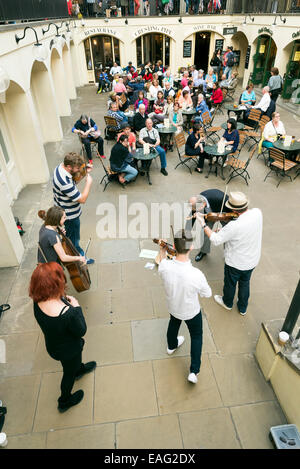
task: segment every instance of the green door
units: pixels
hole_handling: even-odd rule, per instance
[[[274,64],[277,49],[275,44],[271,37],[266,35],[258,36],[258,40],[256,52],[254,56],[254,67],[252,81],[255,85],[262,84],[264,87],[268,82],[269,78],[271,74],[270,71]]]
[[[295,86],[293,87],[295,80],[300,79],[300,40],[294,41],[294,42],[290,58],[286,68],[286,72],[283,89],[282,96],[285,99],[291,99],[292,95],[295,90]]]

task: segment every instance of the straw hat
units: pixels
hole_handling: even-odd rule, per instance
[[[231,209],[234,210],[242,210],[247,208],[249,204],[249,201],[247,197],[244,193],[240,192],[232,192],[229,194],[229,198],[228,200],[225,204],[226,207]]]

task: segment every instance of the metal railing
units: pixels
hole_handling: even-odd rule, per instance
[[[67,2],[66,0],[0,0],[0,22],[28,21],[52,19],[57,18],[64,18],[69,17],[68,13]]]

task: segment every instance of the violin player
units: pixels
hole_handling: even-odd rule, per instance
[[[63,248],[59,234],[57,230],[59,227],[63,232],[63,228],[66,217],[65,211],[60,206],[54,206],[49,208],[46,214],[44,223],[41,227],[39,233],[38,263],[53,262],[61,263],[78,261],[86,263],[85,256],[73,256],[66,254]]]
[[[241,192],[231,192],[225,206],[235,213],[237,218],[229,222],[217,233],[212,231],[210,227],[206,224],[203,214],[197,212],[196,216],[210,241],[215,246],[225,243],[224,251],[225,257],[224,282],[223,295],[215,295],[214,300],[221,306],[228,310],[232,309],[237,283],[238,285],[238,298],[237,305],[239,313],[244,316],[246,313],[250,292],[250,279],[254,268],[258,265],[261,254],[261,250],[263,219],[262,213],[259,208],[249,209],[249,201],[246,195]]]
[[[212,213],[210,212],[220,213],[221,211],[226,213],[231,211],[225,205],[229,197],[222,191],[218,189],[209,189],[202,192],[197,196],[194,196],[189,199],[192,208],[191,217],[198,211],[205,214]],[[203,257],[210,253],[210,240],[204,232],[204,242],[199,253],[196,255],[195,260],[197,262],[201,261]],[[188,222],[185,228],[191,230],[193,226],[195,221],[195,216]],[[212,229],[215,222],[207,221],[207,225]]]
[[[74,180],[81,169],[85,164],[83,157],[75,152],[71,152],[65,155],[63,163],[60,164],[55,168],[53,176],[53,188],[54,204],[60,207],[65,211],[66,217],[65,223],[66,236],[70,239],[81,256],[84,256],[84,252],[80,246],[80,217],[82,212],[81,205],[86,203],[89,195],[92,183],[92,178],[90,173],[92,168],[87,165],[86,168],[86,172],[85,185],[82,192],[79,191]],[[86,259],[87,264],[93,264],[95,260],[87,258]]]

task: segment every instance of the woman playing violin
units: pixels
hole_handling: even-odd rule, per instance
[[[61,241],[59,234],[57,230],[59,229],[63,231],[63,226],[66,219],[65,211],[61,207],[53,206],[46,212],[45,221],[40,230],[39,235],[38,263],[52,262],[52,261],[60,263],[79,261],[85,263],[87,262],[84,256],[75,256],[67,255],[64,250]]]

